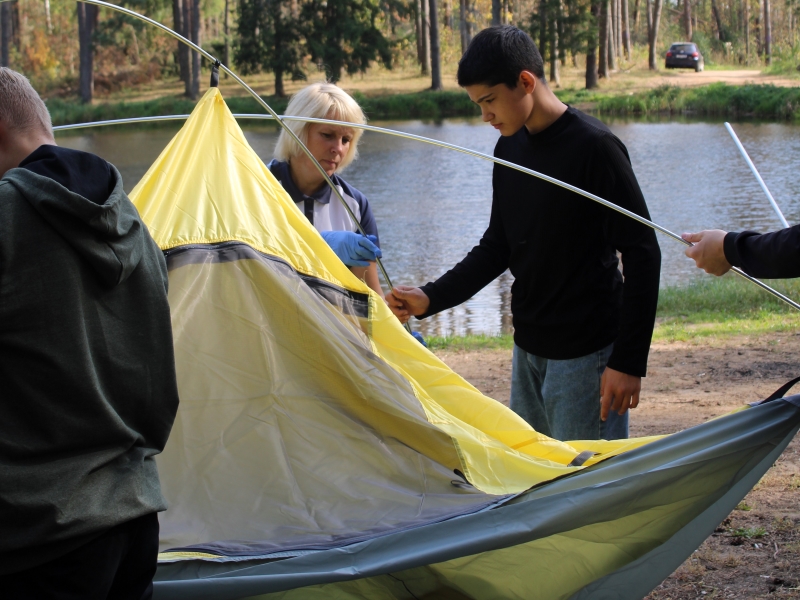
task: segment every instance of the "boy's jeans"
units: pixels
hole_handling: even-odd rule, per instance
[[[610,411],[606,422],[600,422],[600,380],[613,348],[612,344],[607,347],[586,356],[567,360],[551,360],[530,354],[515,345],[513,352],[512,379],[510,408],[540,433],[559,440],[624,439],[628,437],[628,412],[622,416]]]

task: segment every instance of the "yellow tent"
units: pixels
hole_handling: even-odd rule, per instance
[[[170,509],[161,516],[162,552],[156,588],[157,598],[234,598],[264,594],[290,598],[567,598],[614,587],[636,574],[637,592],[657,584],[726,514],[798,426],[797,408],[790,402],[771,403],[665,439],[559,442],[537,433],[507,408],[481,394],[407,334],[382,301],[340,262],[250,147],[217,89],[213,87],[130,195],[168,261],[174,339],[181,403],[170,441],[157,463]],[[768,441],[749,434],[748,423],[757,418],[770,422]],[[639,561],[655,561],[660,567],[640,570]]]

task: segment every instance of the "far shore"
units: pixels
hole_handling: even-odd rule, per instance
[[[774,75],[755,69],[707,69],[699,74],[692,71],[649,71],[641,60],[627,65],[593,90],[585,90],[582,68],[562,66],[560,82],[549,84],[562,100],[583,110],[601,115],[640,116],[665,116],[684,115],[780,121],[800,121],[800,73]],[[361,103],[371,121],[391,119],[432,119],[476,117],[481,113],[456,83],[452,64],[444,76],[444,91],[430,92],[430,80],[411,67],[393,69],[373,68],[367,74],[345,77],[338,83]],[[97,96],[91,105],[82,105],[74,94],[45,94],[55,125],[134,117],[190,113],[196,103],[183,95],[183,84],[175,77],[134,85],[119,82],[119,89]],[[220,89],[232,111],[244,113],[264,113],[260,105],[232,80],[220,80]],[[279,114],[285,109],[288,99],[273,96],[273,79],[267,73],[244,78]],[[316,78],[312,74],[307,81],[287,82],[286,91],[290,95]]]

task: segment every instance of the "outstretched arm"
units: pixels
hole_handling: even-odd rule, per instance
[[[697,266],[714,275],[722,275],[732,267],[738,267],[751,276],[767,278],[789,278],[800,277],[800,224],[777,231],[763,234],[751,231],[737,232],[727,232],[719,230],[707,230],[696,233],[684,233],[682,238],[695,244],[684,252],[690,258],[696,261]]]
[[[725,256],[724,247],[724,240],[727,232],[720,230],[706,230],[696,233],[684,233],[681,237],[685,240],[694,244],[685,250],[685,255],[696,262],[696,266],[711,274],[720,276],[730,270],[732,266]]]

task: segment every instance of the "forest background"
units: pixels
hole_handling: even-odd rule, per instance
[[[528,31],[541,49],[551,84],[558,87],[563,69],[581,70],[581,87],[592,89],[602,80],[636,68],[658,70],[670,42],[694,41],[710,68],[761,67],[763,72],[798,76],[799,55],[797,21],[800,0],[127,0],[118,3],[170,26],[246,76],[269,72],[276,97],[286,96],[288,83],[323,77],[331,80],[368,71],[418,72],[430,78],[430,89],[442,90],[442,64],[449,73],[474,35],[491,24],[511,23]],[[91,102],[124,88],[161,81],[182,81],[182,94],[193,99],[199,95],[202,64],[199,56],[164,33],[117,12],[84,3],[60,0],[15,0],[0,3],[0,62],[24,72],[44,95]]]

